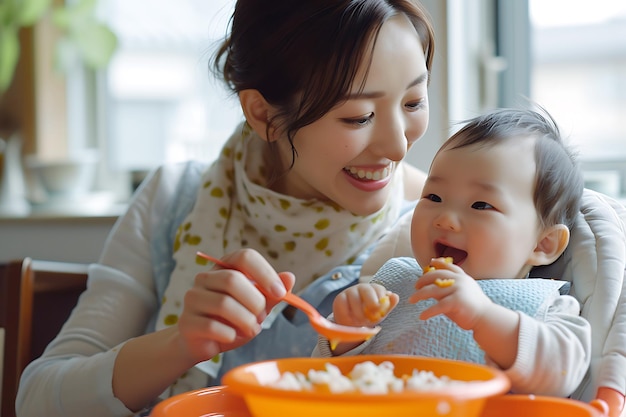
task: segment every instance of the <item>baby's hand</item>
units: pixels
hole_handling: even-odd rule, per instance
[[[456,282],[454,278],[448,278],[444,279],[440,278],[436,278],[434,282],[434,284],[440,287],[447,287],[452,285]],[[424,268],[424,273],[430,272],[436,270],[435,266],[431,264]],[[453,264],[453,258],[451,257],[446,257],[442,260],[447,264]]]
[[[361,283],[348,288],[338,294],[333,303],[333,311],[334,319],[338,324],[353,326],[374,326],[384,319],[391,310],[397,305],[399,298],[397,294],[388,291],[382,286],[378,284],[368,283]]]
[[[459,266],[455,265],[443,258],[432,259],[430,267],[425,268],[425,274],[417,280],[415,287],[417,291],[409,298],[409,303],[416,303],[421,300],[436,299],[437,303],[423,311],[420,318],[424,320],[443,313],[463,329],[473,329],[482,318],[492,301],[487,297],[474,279],[463,271]]]

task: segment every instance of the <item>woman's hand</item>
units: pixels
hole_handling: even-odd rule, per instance
[[[197,274],[193,286],[185,295],[183,311],[178,322],[178,327],[183,343],[183,347],[195,363],[207,360],[222,352],[236,348],[248,342],[261,331],[261,324],[269,312],[285,293],[292,288],[295,278],[291,273],[285,272],[278,274],[258,252],[247,248],[225,256],[222,260],[238,269],[226,269],[216,266],[211,270]],[[264,295],[244,273],[238,271],[245,271],[269,296]]]
[[[436,304],[423,311],[420,318],[424,320],[440,314],[444,314],[462,328],[468,330],[473,328],[482,321],[493,302],[487,297],[474,279],[463,271],[459,266],[449,263],[443,258],[438,258],[431,261],[432,269],[421,276],[417,281],[415,287],[417,291],[409,298],[409,302],[413,303],[431,298],[437,300]]]

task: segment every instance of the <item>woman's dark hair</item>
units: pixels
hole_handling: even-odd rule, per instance
[[[544,108],[537,110],[499,109],[484,115],[471,119],[443,145],[440,151],[446,149],[455,149],[473,145],[486,146],[495,146],[505,140],[513,140],[525,137],[532,137],[536,139],[534,153],[536,169],[533,201],[542,226],[547,227],[557,224],[564,224],[571,229],[578,214],[584,186],[582,173],[574,154],[565,144],[555,121]]]
[[[246,89],[257,89],[277,111],[268,124],[268,135],[270,127],[285,132],[295,155],[293,139],[299,129],[316,121],[348,96],[363,59],[372,51],[381,26],[392,17],[403,14],[411,21],[420,38],[427,68],[430,72],[434,51],[434,31],[428,15],[418,1],[408,0],[238,0],[229,23],[230,33],[217,51],[211,67],[223,79],[234,94]]]

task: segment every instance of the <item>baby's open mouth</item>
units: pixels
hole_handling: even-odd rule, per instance
[[[466,251],[449,246],[445,245],[441,243],[436,243],[435,248],[435,252],[437,257],[451,257],[454,264],[459,265],[466,259],[467,255]]]

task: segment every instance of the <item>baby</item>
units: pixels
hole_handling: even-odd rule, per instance
[[[411,226],[411,245],[415,258],[396,258],[386,262],[369,283],[358,284],[339,293],[333,304],[333,319],[340,324],[356,326],[373,326],[381,323],[382,330],[376,337],[362,344],[340,343],[332,350],[328,340],[320,339],[314,355],[325,356],[347,354],[407,354],[440,357],[488,364],[504,370],[511,380],[513,392],[568,396],[578,386],[589,366],[591,332],[589,323],[579,315],[580,307],[576,299],[568,295],[569,282],[528,277],[531,267],[553,263],[563,252],[569,242],[569,230],[578,212],[583,188],[582,176],[572,154],[563,143],[556,125],[548,113],[529,110],[502,109],[473,119],[443,144],[433,160],[422,195],[414,210]]]

